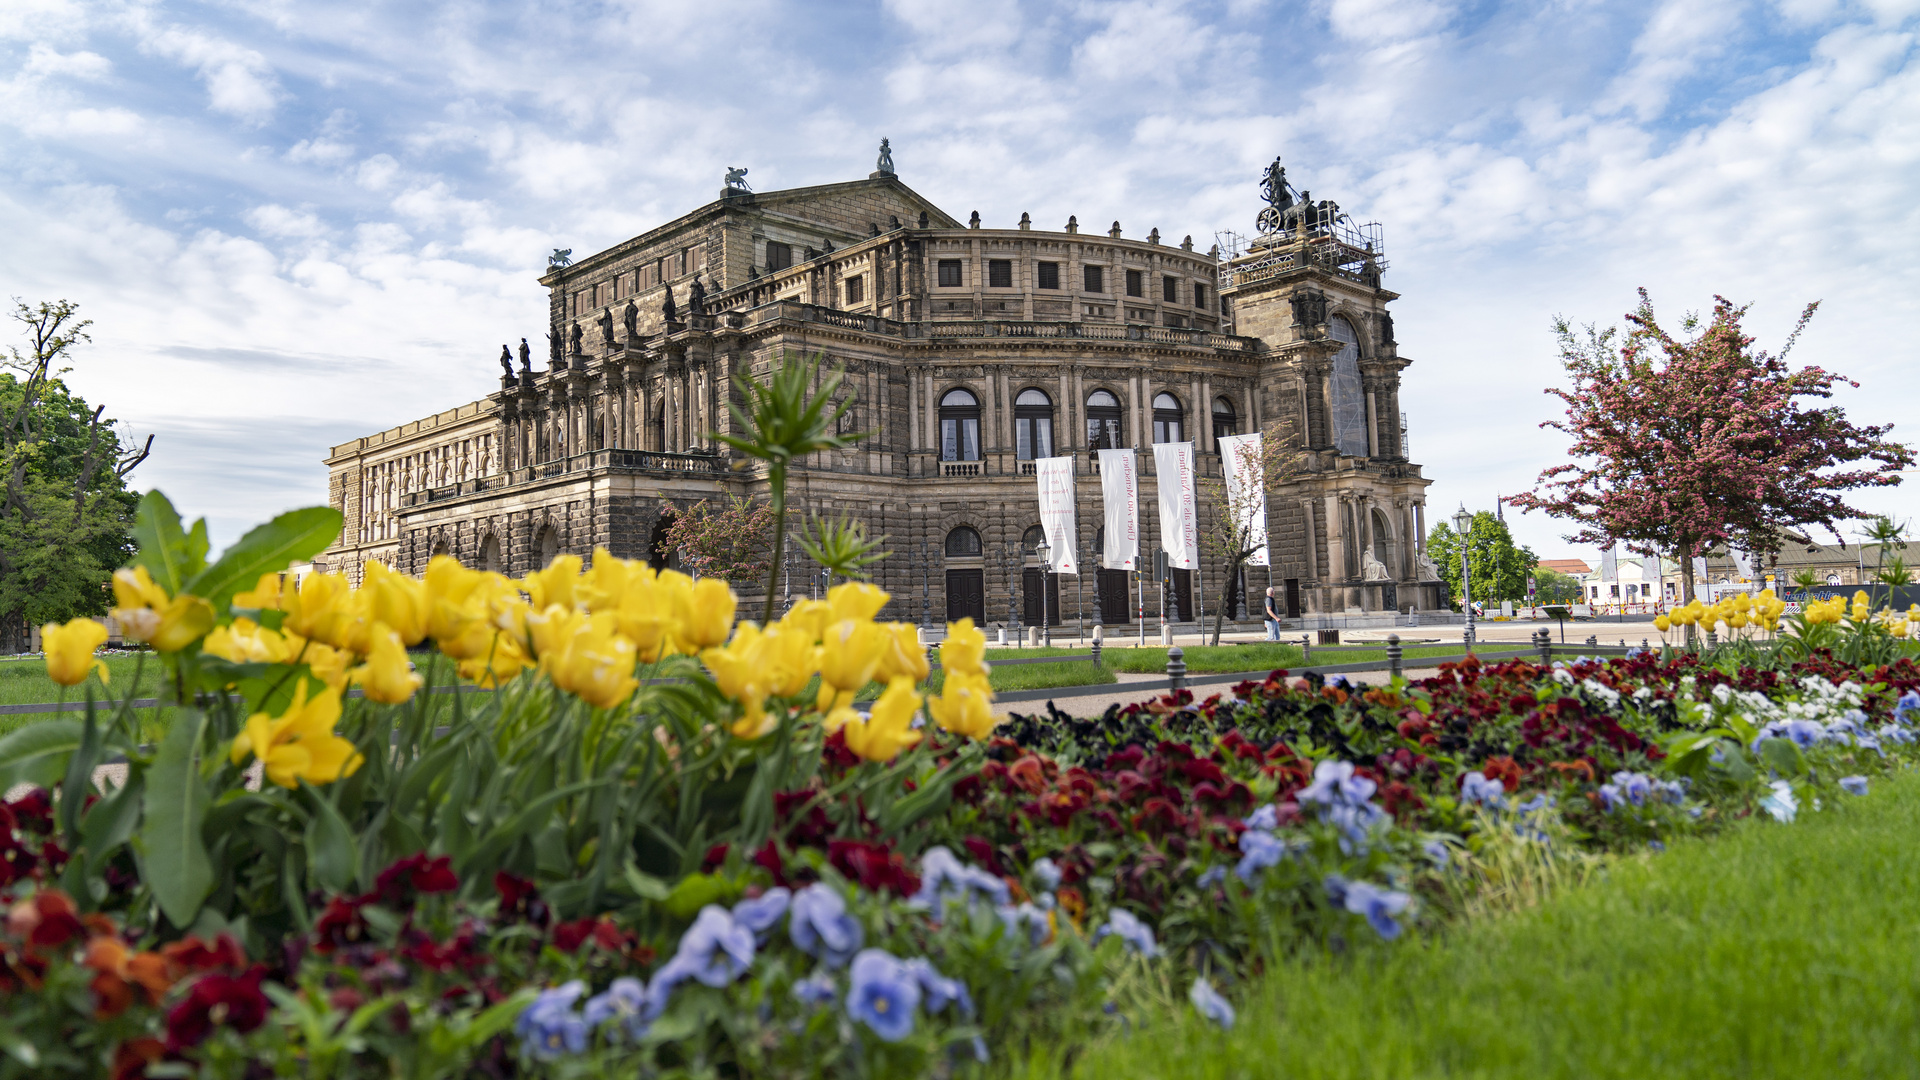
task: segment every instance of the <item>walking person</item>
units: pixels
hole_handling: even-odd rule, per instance
[[[1265,608],[1264,615],[1267,641],[1280,641],[1280,615],[1277,609],[1276,589],[1270,586],[1266,591],[1264,603]]]

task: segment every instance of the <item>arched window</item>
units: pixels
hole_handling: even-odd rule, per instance
[[[1329,319],[1329,332],[1332,338],[1343,344],[1334,358],[1330,380],[1330,411],[1332,440],[1338,453],[1351,456],[1366,456],[1368,452],[1367,424],[1361,377],[1358,365],[1358,338],[1351,324],[1339,315]]]
[[[1171,394],[1163,392],[1156,395],[1153,401],[1153,443],[1173,443],[1182,441],[1182,414],[1179,401]]]
[[[1215,440],[1213,450],[1216,455],[1220,454],[1219,438],[1239,434],[1236,414],[1232,402],[1224,396],[1215,399],[1212,410],[1213,433]]]
[[[545,569],[561,551],[559,531],[549,524],[542,532],[539,540],[540,562],[540,568]]]
[[[1097,390],[1088,396],[1086,407],[1087,438],[1089,449],[1119,449],[1125,446],[1121,436],[1121,427],[1123,412],[1119,401],[1113,394],[1105,390]]]
[[[950,531],[945,540],[945,554],[949,557],[980,557],[983,552],[981,537],[972,527],[960,526]]]
[[[490,533],[484,540],[481,546],[480,565],[481,570],[491,572],[501,572],[503,568],[501,561],[501,551],[499,539]]]
[[[1030,557],[1037,555],[1038,546],[1045,541],[1045,533],[1043,527],[1039,525],[1034,525],[1025,530],[1022,540],[1022,546],[1023,554]]]
[[[1389,556],[1389,544],[1391,537],[1391,527],[1387,518],[1380,510],[1376,509],[1371,512],[1371,528],[1374,558],[1384,567],[1388,567],[1390,571],[1392,566]]]
[[[977,398],[966,389],[953,389],[942,397],[939,410],[941,446],[941,461],[980,461],[979,431],[980,409]]]
[[[1830,586],[1837,586],[1841,584],[1841,575],[1837,573],[1829,573],[1826,578],[1826,584]]]
[[[1053,406],[1048,395],[1039,389],[1026,389],[1017,396],[1014,408],[1017,457],[1021,460],[1032,460],[1053,456]]]

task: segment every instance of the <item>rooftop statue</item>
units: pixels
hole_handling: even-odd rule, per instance
[[[549,257],[549,268],[563,268],[571,265],[571,248],[566,249],[554,249]]]
[[[706,288],[700,276],[697,273],[690,287],[690,294],[688,302],[688,314],[693,315],[705,315]]]
[[[744,179],[749,170],[745,168],[728,167],[725,174],[725,188],[730,191],[751,192],[751,188]]]
[[[577,358],[583,353],[583,334],[582,327],[578,322],[574,322],[571,327],[570,336],[570,342],[572,355]]]
[[[876,168],[877,172],[887,175],[894,175],[895,171],[888,138],[883,137],[880,144],[879,153]]]
[[[607,307],[596,321],[600,328],[604,346],[611,348],[615,343],[614,328],[615,322],[611,307]]]
[[[515,381],[511,352],[509,347],[503,344],[499,361],[503,369],[505,379],[510,383]]]
[[[521,337],[518,353],[521,370],[524,375],[531,375],[530,359],[531,353],[527,338]]]
[[[674,323],[680,321],[673,293],[673,289],[670,284],[665,290],[662,308],[664,320],[669,323]]]
[[[630,299],[623,312],[623,321],[629,346],[637,344],[639,337],[637,330],[638,309],[634,301]]]

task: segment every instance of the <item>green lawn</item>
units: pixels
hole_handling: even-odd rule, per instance
[[[62,688],[46,675],[44,661],[40,658],[0,660],[0,704],[54,703],[62,701],[84,701],[90,686],[97,700],[124,698],[133,682],[140,658],[132,655],[103,656],[110,674],[110,684],[102,686],[96,673],[78,687]],[[135,697],[155,697],[164,667],[156,657],[149,655],[140,674],[139,686],[135,690]],[[25,725],[53,718],[59,713],[0,714],[0,735]],[[171,718],[172,709],[145,709],[143,713],[143,730],[157,735]],[[67,714],[77,719],[80,714]]]
[[[1600,882],[1559,896],[1531,911],[1469,925],[1441,941],[1369,944],[1345,957],[1304,961],[1273,972],[1240,1002],[1238,1024],[1226,1035],[1181,1004],[1171,1016],[1090,1052],[1073,1070],[1077,1077],[1538,1078],[1912,1077],[1920,1074],[1920,919],[1912,898],[1920,892],[1920,775],[1909,775],[1791,826],[1751,820],[1716,838],[1676,843],[1670,852],[1623,860]]]

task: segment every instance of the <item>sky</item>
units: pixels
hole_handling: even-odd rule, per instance
[[[1120,220],[1129,235],[1252,234],[1262,167],[1282,154],[1293,182],[1384,228],[1412,456],[1426,468],[1431,513],[1491,507],[1564,458],[1565,436],[1538,426],[1561,411],[1543,389],[1562,383],[1551,322],[1616,324],[1644,286],[1664,317],[1709,309],[1717,293],[1751,306],[1749,330],[1777,349],[1808,301],[1822,306],[1791,357],[1858,381],[1836,398],[1857,423],[1905,423],[1920,400],[1912,330],[1920,284],[1920,0],[1630,3],[1395,0],[1057,3],[915,0],[869,3],[680,3],[3,0],[0,20],[0,292],[27,301],[69,298],[94,322],[68,382],[156,449],[132,477],[210,522],[217,545],[282,509],[325,501],[328,446],[479,398],[496,387],[499,343],[543,335],[545,253],[598,251],[713,199],[730,165],[763,190],[864,178],[885,135],[902,180],[959,218],[977,209],[989,226]],[[1546,557],[1595,557],[1565,540],[1567,523],[1508,512],[1516,538]],[[1911,485],[1860,495],[1869,512],[1914,515]]]

